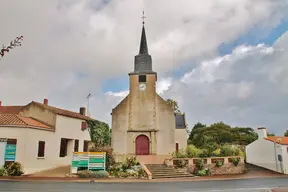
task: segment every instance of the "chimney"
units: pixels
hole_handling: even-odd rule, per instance
[[[262,127],[260,128],[258,128],[257,131],[258,135],[258,139],[263,138],[267,138],[267,132],[266,128]]]
[[[43,102],[44,105],[48,105],[48,99],[44,99]]]
[[[80,107],[80,109],[79,113],[82,115],[86,116],[86,108],[84,107]]]

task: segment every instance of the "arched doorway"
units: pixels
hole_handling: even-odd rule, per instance
[[[149,152],[149,138],[145,135],[140,135],[138,136],[137,136],[136,140],[135,144],[136,142],[136,155],[147,155],[151,154]]]

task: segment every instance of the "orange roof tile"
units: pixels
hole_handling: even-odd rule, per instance
[[[0,125],[18,126],[25,127],[36,127],[40,128],[53,129],[53,128],[38,121],[31,118],[25,117],[19,116],[21,115],[13,114],[0,114]]]
[[[283,145],[288,145],[288,137],[284,137],[274,136],[268,136],[268,137],[264,139],[274,142],[276,142]]]
[[[43,104],[38,102],[33,101],[31,102],[41,107],[46,108],[59,115],[61,115],[74,118],[85,120],[91,120],[93,119],[87,116],[82,115],[79,113],[66,110],[58,108]]]
[[[0,106],[0,114],[6,114],[4,113],[9,114],[19,114],[21,110],[24,106]]]

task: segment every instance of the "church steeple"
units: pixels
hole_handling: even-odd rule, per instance
[[[130,73],[131,74],[156,74],[156,73],[152,71],[152,59],[151,55],[149,55],[145,29],[144,22],[144,18],[146,18],[144,15],[144,10],[143,13],[143,17],[142,15],[143,20],[142,24],[143,24],[142,28],[141,39],[140,43],[139,54],[135,56],[134,63],[134,72]]]
[[[149,54],[148,52],[148,48],[147,43],[145,30],[144,23],[143,21],[143,24],[141,38],[139,53],[140,54]]]

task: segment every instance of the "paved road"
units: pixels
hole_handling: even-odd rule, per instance
[[[4,181],[0,181],[0,192],[59,192],[259,192],[263,192],[267,189],[278,187],[288,186],[288,178],[264,178],[262,179],[254,179],[232,180],[205,181],[181,182],[166,182],[162,183],[154,182],[128,183],[97,183],[99,182],[91,183],[73,183],[65,182],[67,183],[59,182],[54,183],[52,182],[26,182]]]

